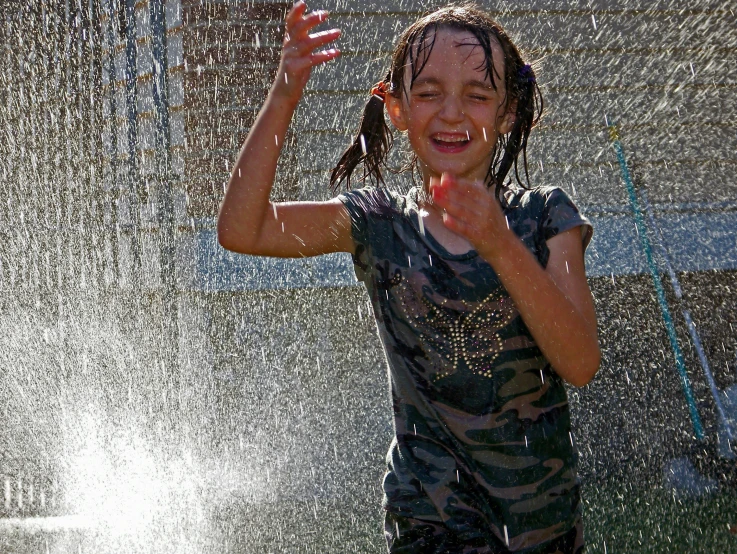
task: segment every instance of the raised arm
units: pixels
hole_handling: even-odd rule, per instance
[[[299,1],[286,16],[286,30],[282,55],[277,75],[265,102],[249,133],[233,168],[219,214],[217,226],[219,243],[226,249],[246,254],[286,257],[312,256],[329,252],[353,250],[348,213],[340,201],[271,203],[269,198],[280,153],[288,127],[313,67],[327,62],[339,56],[340,52],[335,48],[314,52],[340,36],[338,29],[311,34],[310,30],[327,18],[327,12],[319,11],[307,14],[305,2]]]

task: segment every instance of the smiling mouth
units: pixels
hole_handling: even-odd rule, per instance
[[[437,149],[444,151],[450,151],[450,152],[463,150],[471,141],[467,134],[462,135],[436,135],[431,137],[431,140]]]

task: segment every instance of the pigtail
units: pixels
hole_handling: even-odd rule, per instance
[[[517,72],[513,72],[512,82],[507,85],[516,90],[517,107],[515,117],[515,124],[508,136],[500,138],[503,153],[496,172],[495,178],[498,191],[512,166],[514,166],[515,178],[518,184],[525,188],[529,188],[529,175],[526,149],[529,136],[532,129],[539,122],[544,106],[542,95],[539,89],[534,72],[530,65],[526,64],[521,66]],[[523,159],[526,187],[520,178],[519,165],[519,157],[520,153]]]
[[[519,77],[520,94],[519,92],[516,118],[519,122],[519,130],[513,129],[518,132],[519,138],[514,138],[517,153],[521,152],[524,165],[525,181],[529,187],[529,177],[527,155],[526,149],[529,135],[533,127],[538,124],[544,109],[544,101],[533,70],[530,65],[525,64],[520,70]],[[518,183],[522,185],[520,178],[518,165],[519,157],[515,156],[514,160],[515,176]]]
[[[544,101],[532,67],[528,64],[524,64],[518,52],[505,35],[505,41],[500,39],[503,49],[508,50],[506,60],[512,66],[506,77],[507,90],[512,92],[511,100],[516,102],[515,123],[511,132],[499,138],[492,157],[493,161],[488,174],[489,186],[495,185],[495,195],[504,206],[503,190],[511,183],[511,179],[505,183],[509,171],[513,166],[515,180],[523,188],[529,189],[529,176],[527,154],[527,145],[530,132],[539,122],[544,110]],[[524,184],[520,176],[519,157],[521,153],[525,178]]]
[[[363,163],[363,176],[360,180],[364,182],[368,179],[378,185],[384,182],[381,167],[386,165],[386,157],[393,144],[393,135],[384,117],[384,99],[383,95],[387,93],[391,78],[391,72],[378,86],[372,89],[372,93],[364,108],[357,135],[350,146],[345,150],[337,164],[331,172],[330,183],[331,189],[334,195],[341,184],[345,179],[348,190],[350,187],[350,179],[355,169],[359,163]]]

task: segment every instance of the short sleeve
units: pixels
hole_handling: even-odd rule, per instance
[[[351,233],[356,249],[352,256],[356,275],[358,281],[364,281],[367,277],[370,235],[369,230],[369,223],[373,196],[376,192],[372,186],[340,193],[337,197],[344,205],[348,211],[351,219]]]
[[[368,232],[368,222],[371,202],[370,199],[373,189],[371,186],[365,188],[352,190],[339,194],[337,198],[342,202],[350,214],[351,220],[351,229],[352,237],[356,246],[367,246],[369,241]]]
[[[593,235],[593,227],[590,221],[582,215],[577,207],[565,191],[557,186],[544,191],[545,201],[541,221],[543,237],[546,241],[558,234],[579,226],[584,226],[582,234],[584,252],[589,244]]]

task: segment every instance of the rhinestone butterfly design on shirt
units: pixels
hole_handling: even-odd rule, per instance
[[[494,361],[503,349],[503,342],[498,332],[509,324],[517,314],[511,299],[505,295],[500,287],[478,302],[469,302],[444,298],[436,303],[427,298],[425,294],[416,291],[402,278],[396,285],[393,292],[406,319],[414,328],[428,358],[432,363],[436,372],[431,379],[436,382],[455,373],[463,360],[473,373],[486,377],[492,377]]]

